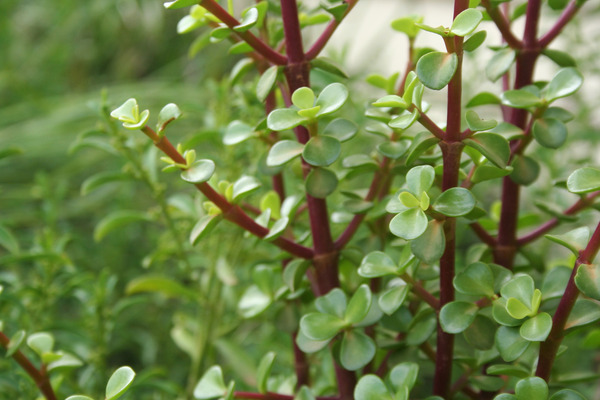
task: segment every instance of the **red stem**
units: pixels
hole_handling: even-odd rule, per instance
[[[40,391],[47,400],[57,400],[56,396],[52,387],[48,376],[44,367],[38,370],[24,354],[18,349],[12,356],[12,357],[32,379],[38,387]],[[0,345],[7,349],[10,342],[10,338],[6,336],[3,332],[0,332]]]
[[[295,397],[292,395],[287,395],[269,392],[265,393],[257,393],[251,392],[235,391],[234,394],[234,398],[238,399],[242,399],[255,400],[253,399],[262,400],[293,400]],[[339,400],[337,397],[319,396],[315,398],[318,400]]]
[[[489,0],[482,0],[481,4],[486,10],[497,27],[501,34],[503,39],[511,48],[516,49],[520,49],[524,44],[513,34],[511,30],[509,21],[506,17],[500,10],[498,6],[495,7],[491,5]]]
[[[574,279],[577,273],[579,266],[583,264],[591,264],[600,248],[600,222],[584,250],[580,252],[579,256],[575,263],[572,273],[564,293],[553,317],[552,329],[546,341],[540,345],[538,365],[537,364],[536,376],[548,381],[550,377],[553,364],[560,345],[564,336],[565,325],[579,295],[579,291],[575,284]]]
[[[580,2],[576,0],[571,0],[571,1],[563,11],[563,12],[553,27],[545,34],[539,39],[538,43],[540,47],[545,48],[560,34],[563,29],[571,20],[581,7],[582,4],[577,4]]]
[[[243,32],[239,32],[233,31],[234,34],[247,43],[258,53],[274,64],[280,65],[284,65],[287,61],[286,57],[275,51],[266,44],[264,42],[249,31]],[[216,16],[221,21],[227,25],[231,29],[240,24],[240,22],[219,5],[215,0],[201,0],[200,5]]]
[[[347,0],[346,3],[348,6],[346,10],[340,20],[333,19],[306,53],[306,58],[309,60],[316,58],[323,49],[328,42],[335,31],[341,22],[358,2],[360,0]]]

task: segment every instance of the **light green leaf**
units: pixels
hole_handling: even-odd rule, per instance
[[[377,150],[383,155],[394,160],[398,159],[406,153],[410,146],[411,142],[407,140],[403,140],[395,142],[386,142],[382,143],[377,146]]]
[[[254,285],[250,285],[246,290],[242,296],[238,304],[238,309],[241,315],[245,318],[252,318],[262,313],[270,306],[273,301],[271,296],[260,290],[258,286]]]
[[[454,286],[459,292],[471,295],[481,295],[491,297],[495,294],[494,289],[494,277],[492,272],[488,265],[481,262],[476,262],[469,265],[455,277],[453,282]]]
[[[95,400],[87,396],[81,395],[72,395],[74,396],[70,396],[65,400]]]
[[[348,97],[348,90],[342,83],[332,83],[323,89],[316,101],[315,105],[320,106],[320,110],[318,111],[317,116],[321,116],[330,114],[340,109],[346,101]]]
[[[571,312],[565,325],[565,330],[567,330],[592,324],[600,319],[600,305],[597,301],[585,299],[578,299]]]
[[[450,30],[451,33],[458,36],[466,36],[472,33],[477,27],[483,18],[482,14],[479,10],[472,8],[467,8],[455,17]]]
[[[412,253],[426,264],[433,264],[441,258],[445,249],[445,237],[443,227],[443,221],[432,220],[428,223],[428,227],[422,235],[412,241],[410,245]]]
[[[173,1],[168,1],[163,4],[165,8],[170,9],[177,9],[186,7],[198,4],[198,0],[175,0]]]
[[[578,169],[571,174],[568,178],[567,182],[567,186],[568,190],[574,193],[581,194],[588,193],[593,191],[600,190],[600,170],[594,168],[586,167]]]
[[[7,249],[10,253],[14,254],[18,254],[20,251],[20,247],[18,241],[11,231],[7,229],[7,228],[0,224],[0,245]]]
[[[26,336],[26,332],[23,330],[19,330],[14,334],[12,335],[6,348],[6,353],[5,355],[7,358],[12,356],[13,355],[17,352],[24,341]]]
[[[256,135],[255,134],[253,127],[243,122],[237,120],[233,120],[227,127],[223,139],[223,143],[226,145],[234,145],[242,142]]]
[[[493,120],[486,120],[480,119],[479,115],[473,110],[468,110],[465,115],[467,124],[470,130],[475,132],[478,131],[486,131],[492,129],[497,126],[497,121]]]
[[[581,264],[578,268],[577,273],[575,279],[575,283],[578,289],[585,295],[591,298],[596,300],[600,300],[600,268],[598,265],[590,264]]]
[[[352,139],[356,135],[358,131],[358,126],[353,122],[349,120],[341,118],[337,118],[329,123],[323,132],[323,135],[331,136],[337,139],[342,142]]]
[[[259,13],[256,7],[254,7],[247,10],[243,15],[242,21],[240,21],[240,24],[232,28],[237,32],[245,32],[252,28],[258,22]]]
[[[502,104],[510,107],[522,109],[538,106],[542,104],[542,99],[541,99],[530,91],[523,89],[519,89],[515,90],[509,90],[501,94],[501,98]]]
[[[588,242],[590,235],[589,228],[585,227],[580,227],[561,235],[545,235],[545,239],[546,238],[567,248],[576,256],[578,256],[580,251],[584,249]]]
[[[395,400],[389,392],[384,382],[380,378],[375,375],[369,374],[362,377],[357,384],[354,391],[354,396],[355,400]]]
[[[253,192],[259,189],[261,185],[260,181],[256,178],[252,176],[241,176],[233,185],[232,202],[236,202],[240,200]]]
[[[314,107],[315,97],[314,92],[308,87],[302,87],[295,90],[291,97],[292,103],[296,106],[301,109],[308,109]]]
[[[577,69],[571,67],[562,69],[552,78],[546,89],[545,99],[549,102],[551,102],[559,98],[568,96],[576,92],[580,88],[583,83],[583,77]]]
[[[213,174],[215,170],[215,165],[213,161],[208,159],[202,159],[194,162],[191,167],[181,173],[181,177],[185,182],[196,184],[205,182],[209,180]]]
[[[136,374],[129,366],[124,366],[117,369],[111,376],[106,386],[106,400],[113,400],[118,398],[125,393],[132,383],[134,379]]]
[[[267,124],[268,128],[274,131],[281,131],[291,129],[301,124],[306,121],[306,118],[298,114],[297,110],[291,109],[276,109],[269,114],[267,118]]]
[[[198,300],[199,293],[184,286],[170,277],[153,274],[148,274],[136,277],[127,284],[125,292],[128,295],[147,292],[156,293],[160,293],[171,298],[181,298],[189,300]]]
[[[395,20],[391,22],[391,28],[399,32],[405,33],[409,38],[415,38],[420,31],[420,28],[415,23],[423,23],[423,17],[416,15],[410,15]]]
[[[258,366],[257,371],[257,388],[260,393],[265,394],[267,391],[267,383],[276,355],[274,352],[268,352],[261,360]]]
[[[300,328],[305,336],[310,339],[319,341],[328,340],[332,338],[340,332],[347,324],[344,320],[335,316],[335,315],[319,313],[309,313],[301,318],[300,323]]]
[[[516,54],[514,50],[510,48],[506,48],[497,51],[490,60],[487,65],[486,70],[486,74],[489,80],[494,82],[506,73],[510,68],[514,62],[516,58]]]
[[[403,130],[407,129],[411,126],[417,121],[419,114],[420,113],[416,110],[412,112],[406,112],[392,119],[388,124],[391,127],[395,129],[399,129]]]
[[[385,314],[390,315],[397,311],[400,306],[404,303],[410,290],[410,286],[404,283],[396,286],[392,286],[381,294],[378,299],[378,304],[381,309]],[[397,281],[401,281],[398,278]]]
[[[379,99],[373,103],[373,106],[380,107],[392,107],[396,108],[405,109],[409,106],[403,98],[399,96],[395,95],[388,95]]]
[[[428,219],[424,212],[419,208],[410,208],[396,215],[390,222],[389,226],[390,230],[393,234],[406,240],[412,240],[417,238],[423,234],[427,228],[428,224]]]
[[[373,251],[366,255],[363,259],[358,270],[358,275],[368,278],[375,278],[397,273],[397,266],[390,256],[383,252],[379,251]]]
[[[433,184],[435,177],[435,171],[433,167],[429,165],[424,165],[420,166],[414,167],[406,174],[406,180],[408,188],[411,193],[417,197],[421,197],[421,193],[426,192],[430,189]]]
[[[261,76],[257,84],[256,91],[257,98],[262,102],[264,101],[273,88],[276,82],[279,70],[279,67],[274,65],[268,68]]]
[[[435,145],[441,141],[428,131],[418,133],[413,140],[408,152],[406,160],[406,165],[410,165],[414,163],[421,155]]]
[[[458,59],[455,53],[431,52],[421,57],[417,63],[416,70],[419,80],[427,87],[434,90],[439,90],[445,87],[450,82],[456,71],[458,64]]]
[[[513,298],[519,301],[528,308],[533,309],[532,302],[535,289],[535,285],[532,277],[528,275],[518,275],[503,285],[500,292],[502,296],[507,299]]]
[[[375,344],[371,338],[358,330],[353,330],[344,333],[341,344],[340,353],[340,361],[343,367],[351,371],[357,370],[368,364],[374,357],[376,350]]]
[[[227,391],[227,388],[224,383],[223,374],[220,366],[213,366],[206,371],[206,372],[195,387],[193,395],[195,399],[204,400],[213,399],[224,396]]]
[[[487,34],[487,32],[483,30],[478,32],[477,32],[471,36],[471,37],[464,41],[463,48],[464,51],[471,52],[475,50],[481,46],[484,42],[486,38]]]
[[[344,319],[347,324],[353,325],[358,323],[366,317],[371,306],[372,294],[368,285],[362,284],[355,292],[348,303],[347,307],[344,314]]]
[[[304,145],[296,141],[290,140],[281,140],[273,145],[269,151],[266,162],[267,166],[277,166],[282,165],[290,161],[301,154],[304,149]]]
[[[501,102],[500,98],[493,93],[489,92],[481,92],[472,97],[466,105],[467,108],[479,106],[484,105],[496,104],[500,104]]]
[[[132,179],[132,175],[121,172],[105,171],[91,176],[84,181],[81,186],[81,195],[87,195],[92,191],[108,183]]]
[[[46,353],[51,352],[54,346],[54,338],[51,334],[44,332],[40,332],[29,335],[27,339],[27,345],[33,350],[41,357]]]
[[[177,105],[173,103],[169,103],[163,107],[159,113],[158,117],[157,130],[159,133],[163,131],[169,123],[178,118],[183,114]]]
[[[531,318],[526,321],[520,328],[520,336],[529,341],[535,341],[540,342],[545,341],[550,333],[552,326],[552,317],[548,313],[542,312]]]
[[[507,362],[511,362],[514,361],[522,355],[529,346],[530,342],[522,338],[519,332],[519,328],[502,326],[496,331],[495,340],[496,346],[503,360]]]
[[[189,240],[192,245],[196,245],[201,240],[208,235],[217,224],[221,221],[222,217],[219,213],[216,215],[205,215],[201,217],[191,230]]]
[[[548,387],[546,382],[542,378],[536,377],[529,377],[521,380],[516,384],[515,391],[516,396],[518,400],[546,400],[548,397]]]

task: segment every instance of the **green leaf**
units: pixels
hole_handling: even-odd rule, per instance
[[[506,48],[497,51],[490,60],[487,65],[486,70],[486,74],[489,80],[493,82],[497,81],[501,77],[510,69],[516,58],[516,54],[514,50],[510,48]]]
[[[258,22],[259,13],[256,7],[254,7],[249,9],[243,14],[243,18],[239,25],[233,27],[233,30],[237,32],[245,32],[252,28]]]
[[[311,61],[311,64],[314,68],[322,70],[331,74],[339,76],[339,77],[347,79],[348,75],[338,66],[331,60],[324,57],[319,57]]]
[[[344,333],[341,344],[340,353],[340,362],[345,369],[352,371],[358,370],[368,364],[374,357],[376,350],[375,344],[371,338],[358,330],[353,330]]]
[[[518,89],[516,90],[509,90],[502,93],[501,98],[502,104],[511,107],[515,108],[524,109],[541,105],[543,101],[539,97],[527,90],[523,89]]]
[[[542,312],[531,318],[526,321],[520,328],[520,336],[529,341],[535,341],[540,342],[545,341],[550,333],[552,326],[552,318],[548,313]]]
[[[419,80],[427,87],[434,90],[439,90],[445,87],[450,82],[456,71],[458,64],[458,59],[455,53],[431,52],[421,57],[417,63],[416,70]]]
[[[494,94],[490,92],[480,92],[472,98],[466,105],[467,108],[479,106],[484,105],[497,104],[501,104],[501,99]]]
[[[305,336],[310,339],[319,341],[328,340],[332,338],[340,332],[347,324],[344,320],[335,316],[335,315],[319,313],[309,313],[301,318],[300,323],[300,328]]]
[[[428,224],[428,219],[424,212],[419,208],[410,208],[398,214],[390,221],[389,226],[390,230],[393,234],[406,240],[412,240],[417,238],[423,234],[427,228]]]
[[[481,46],[484,42],[487,36],[487,32],[483,30],[478,32],[474,34],[464,42],[463,46],[463,50],[469,52],[471,52],[475,50]]]
[[[295,90],[291,97],[292,103],[296,106],[301,109],[306,109],[314,107],[315,97],[314,92],[308,87],[302,87]]]
[[[222,219],[222,215],[203,215],[198,221],[191,230],[189,240],[193,246],[200,242],[203,238],[207,236],[218,223]]]
[[[315,105],[320,107],[320,109],[316,115],[321,116],[330,114],[340,109],[346,101],[348,97],[348,90],[342,83],[332,83],[322,90],[317,99]]]
[[[122,172],[105,171],[96,174],[88,178],[82,183],[81,188],[81,195],[85,196],[94,190],[108,183],[119,181],[128,180],[132,178],[130,174],[127,174]]]
[[[600,300],[600,268],[598,265],[590,264],[581,264],[578,268],[577,273],[575,279],[575,283],[578,289],[585,295],[591,298],[596,300]]]
[[[256,285],[251,285],[246,290],[242,296],[238,304],[238,309],[241,315],[245,318],[252,318],[262,313],[270,306],[273,301],[270,295],[264,292]]]
[[[18,241],[11,231],[7,229],[7,228],[0,224],[0,245],[7,249],[10,253],[14,254],[18,254],[20,251],[20,247]]]
[[[553,394],[550,398],[550,400],[586,400],[586,398],[584,397],[579,393],[573,390],[567,389],[563,389]]]
[[[358,382],[354,390],[354,400],[395,400],[389,392],[384,382],[376,375],[368,374],[370,375],[364,375]]]
[[[578,256],[580,251],[584,249],[588,242],[590,235],[589,228],[585,227],[580,227],[561,235],[545,235],[545,239],[546,238],[567,248],[576,256]]]
[[[333,137],[323,135],[319,135],[311,138],[304,147],[302,154],[304,160],[308,163],[314,166],[327,166],[335,162],[341,153],[341,144],[339,140]]]
[[[406,153],[410,146],[411,142],[407,140],[403,140],[396,142],[386,142],[382,143],[377,146],[377,150],[384,156],[395,160],[401,157]]]
[[[409,15],[409,16],[397,19],[391,22],[391,28],[399,32],[405,33],[409,38],[415,38],[420,31],[420,28],[415,23],[423,23],[423,17],[416,15]]]
[[[314,168],[309,174],[305,182],[305,186],[307,193],[316,198],[325,198],[334,192],[337,186],[338,182],[336,174],[330,170],[325,168]]]
[[[257,371],[257,388],[260,393],[265,394],[267,391],[267,383],[276,355],[274,352],[268,352],[261,360],[258,366]]]
[[[406,174],[406,180],[408,188],[411,193],[417,197],[421,197],[421,193],[426,192],[432,187],[435,177],[435,171],[433,167],[429,165],[423,165],[421,166],[414,167]]]
[[[290,262],[285,268],[283,272],[283,279],[284,283],[288,286],[291,292],[296,292],[300,287],[303,279],[310,264],[310,263],[305,260],[299,259],[295,259]]]
[[[406,160],[406,165],[410,165],[414,163],[418,158],[420,156],[441,141],[427,130],[416,135],[412,142],[411,146],[410,146]]]
[[[276,109],[269,114],[267,118],[267,124],[268,128],[274,131],[281,131],[291,129],[301,124],[306,121],[306,118],[298,114],[297,110],[291,109]]]
[[[565,330],[567,330],[592,324],[600,319],[600,304],[596,301],[585,299],[578,299],[571,312],[565,325]]]
[[[588,193],[593,191],[600,190],[600,170],[594,168],[586,167],[575,170],[568,178],[567,183],[567,189],[573,193],[581,194]]]
[[[129,295],[148,292],[155,293],[160,293],[167,297],[174,298],[181,298],[189,300],[198,300],[199,293],[184,286],[170,277],[152,274],[138,276],[128,283],[125,289],[125,293]]]
[[[521,380],[516,384],[515,391],[516,396],[518,400],[547,400],[548,396],[548,387],[546,382],[542,378],[536,377],[529,377]]]
[[[65,400],[95,400],[87,396],[81,395],[72,395],[74,396],[70,396]]]
[[[279,67],[274,65],[268,68],[261,76],[257,83],[256,91],[256,95],[258,99],[262,102],[264,102],[266,98],[271,91],[275,85],[279,71]]]
[[[513,376],[519,378],[524,378],[530,376],[530,371],[526,368],[522,366],[518,365],[506,364],[495,364],[497,365],[492,365],[487,368],[486,373],[490,375],[502,375]]]
[[[501,295],[508,300],[511,298],[518,300],[524,305],[530,309],[533,309],[532,299],[534,295],[535,287],[533,279],[528,275],[518,275],[502,286],[501,291]]]
[[[195,399],[203,400],[206,399],[213,399],[224,396],[227,391],[227,387],[225,385],[222,371],[220,366],[211,366],[202,377],[195,387],[193,395]]]
[[[397,273],[397,265],[388,254],[380,251],[374,251],[367,254],[362,260],[358,272],[360,276],[368,278],[376,278]]]
[[[375,101],[372,105],[376,107],[392,107],[397,108],[404,109],[408,108],[409,104],[401,97],[396,95],[387,95]]]
[[[416,110],[412,112],[406,112],[392,119],[388,124],[391,127],[395,129],[399,129],[403,130],[407,129],[411,126],[417,121],[419,114],[420,113]]]
[[[29,335],[27,339],[27,345],[33,350],[41,357],[46,353],[51,352],[54,346],[54,338],[51,334],[44,332],[40,332]]]
[[[489,133],[478,133],[469,138],[464,140],[464,144],[477,150],[487,158],[491,162],[501,169],[505,168],[510,157],[510,147],[508,141],[502,136],[498,134],[487,132]]]
[[[209,180],[213,174],[215,170],[215,165],[213,161],[208,159],[202,159],[194,162],[191,167],[181,173],[181,177],[185,182],[196,184],[205,182]]]
[[[497,328],[497,324],[488,318],[479,314],[476,315],[474,320],[471,324],[462,334],[469,345],[478,350],[490,350],[494,345],[494,336]]]
[[[396,286],[392,286],[381,294],[378,299],[378,304],[382,311],[387,315],[391,315],[397,311],[400,306],[404,303],[410,290],[410,286],[405,283]],[[399,281],[404,282],[399,279],[394,281]]]
[[[400,193],[398,197],[401,203],[407,208],[412,208],[419,207],[420,205],[420,201],[412,193],[404,191]]]
[[[442,328],[445,332],[453,334],[461,333],[469,327],[475,318],[478,308],[476,304],[462,301],[453,301],[444,305],[440,311],[439,320]]]
[[[198,0],[175,0],[173,1],[168,1],[163,4],[165,8],[170,9],[177,9],[186,7],[198,4]]]
[[[576,92],[580,88],[583,83],[583,77],[577,69],[570,67],[572,68],[566,68],[559,70],[555,76],[551,80],[546,89],[545,98],[549,103],[559,98],[568,96]]]
[[[323,296],[319,297],[315,300],[315,307],[322,313],[331,314],[343,319],[346,307],[347,307],[347,299],[345,293],[341,289],[337,288],[332,290],[327,294]]]
[[[533,135],[537,142],[544,147],[556,149],[560,147],[565,143],[567,136],[567,129],[564,123],[558,119],[550,118],[540,118],[535,121],[532,129]]]
[[[146,123],[149,117],[149,111],[145,110],[140,113],[138,105],[136,99],[130,98],[124,103],[119,107],[111,112],[110,116],[123,122],[123,126],[127,129],[134,130],[141,129]]]
[[[163,131],[170,122],[177,119],[183,114],[177,105],[173,103],[169,103],[163,107],[159,113],[158,117],[157,130],[159,133]]]
[[[283,140],[274,144],[269,151],[266,162],[267,166],[277,166],[282,165],[290,161],[298,156],[302,153],[304,149],[304,145],[296,141],[290,140]]]
[[[10,157],[18,155],[23,154],[23,150],[19,147],[14,146],[10,146],[10,147],[0,149],[0,160]]]
[[[551,49],[547,49],[542,50],[542,54],[550,59],[560,67],[576,67],[576,61],[569,53],[557,50]]]
[[[472,33],[477,27],[483,18],[482,14],[479,10],[472,8],[468,8],[459,14],[455,18],[450,29],[450,32],[455,35],[464,37]]]
[[[261,184],[259,180],[252,176],[241,176],[233,185],[232,201],[234,203],[250,194],[260,188]]]
[[[472,183],[478,183],[483,181],[495,179],[508,175],[513,171],[512,167],[507,167],[503,169],[491,165],[483,164],[477,167],[471,179]]]
[[[503,360],[507,362],[511,362],[514,361],[522,355],[529,346],[530,342],[522,338],[518,328],[502,326],[496,331],[495,340],[496,346]]]
[[[112,374],[107,383],[106,388],[106,400],[113,400],[118,398],[124,394],[130,386],[134,379],[136,374],[129,366],[124,366],[119,368]]]
[[[323,135],[326,135],[337,139],[342,142],[352,139],[356,135],[358,131],[358,126],[353,122],[349,120],[341,118],[337,118],[330,122],[327,126],[323,131]]]
[[[511,163],[513,170],[510,175],[511,179],[516,183],[523,185],[529,185],[533,183],[538,178],[540,170],[540,166],[536,160],[530,157],[522,155],[516,155]]]
[[[223,139],[223,143],[226,145],[234,145],[242,142],[256,135],[253,127],[241,121],[235,120],[230,123],[227,127]]]
[[[362,284],[356,291],[348,303],[347,307],[344,314],[344,319],[347,324],[353,325],[358,323],[366,317],[371,306],[372,294],[368,285]]]
[[[429,308],[425,308],[416,315],[409,324],[408,331],[405,341],[408,346],[415,346],[424,343],[433,333],[436,329],[437,323],[437,319],[433,310]]]
[[[497,126],[497,121],[493,120],[482,120],[475,111],[469,109],[466,113],[466,121],[468,126],[470,130],[474,132],[479,131],[486,131],[492,129]]]
[[[519,320],[532,315],[535,312],[531,308],[527,306],[521,301],[515,298],[507,298],[506,309],[509,315],[514,318]]]
[[[269,231],[269,233],[262,239],[269,241],[276,239],[284,233],[288,226],[290,221],[288,217],[283,217],[275,222]]]
[[[131,223],[141,221],[152,221],[152,217],[144,212],[133,210],[118,210],[107,215],[100,221],[99,221],[94,230],[94,240],[98,242],[104,238],[107,234],[116,229]]]
[[[432,265],[440,259],[445,249],[445,237],[443,227],[444,221],[430,220],[427,228],[423,234],[411,242],[410,247],[413,254],[426,264]]]
[[[494,276],[488,265],[481,262],[476,262],[471,264],[458,274],[456,276],[453,281],[454,286],[459,292],[471,295],[491,297],[495,295],[494,286]]]
[[[476,200],[468,189],[455,187],[442,192],[433,205],[434,209],[444,215],[452,217],[456,217],[463,216],[472,211],[476,204]]]
[[[419,365],[415,362],[402,362],[394,367],[389,374],[389,378],[392,384],[396,390],[400,390],[401,387],[407,387],[410,391],[414,386],[418,377],[419,369]]]
[[[26,332],[24,330],[20,330],[11,336],[11,337],[7,346],[6,347],[6,352],[5,356],[8,358],[15,354],[19,349],[23,342],[26,336]]]

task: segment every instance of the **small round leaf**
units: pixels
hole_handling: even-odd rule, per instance
[[[502,326],[497,331],[495,337],[496,346],[501,356],[506,362],[510,362],[514,361],[522,355],[529,346],[530,342],[522,338],[518,328]]]
[[[550,118],[540,118],[535,121],[532,128],[533,135],[537,142],[541,145],[548,148],[557,149],[565,143],[567,136],[567,129],[564,123],[558,119]]]
[[[471,295],[481,295],[489,297],[494,296],[494,276],[488,265],[481,262],[476,262],[469,265],[455,277],[453,283],[455,288],[460,292]]]
[[[440,311],[439,318],[442,329],[447,333],[456,334],[462,332],[468,328],[474,320],[478,310],[477,304],[460,301],[454,301],[444,305]]]
[[[458,14],[454,20],[451,27],[450,32],[458,36],[466,36],[473,32],[477,27],[483,18],[482,14],[479,10],[472,8],[468,8],[459,14]]]
[[[315,97],[314,92],[308,87],[301,87],[294,91],[291,98],[293,104],[301,109],[308,109],[314,107]]]
[[[593,191],[600,190],[600,170],[594,168],[586,167],[578,169],[571,174],[568,178],[567,182],[567,186],[568,190],[574,193],[581,194],[588,193]]]
[[[583,77],[577,69],[571,67],[562,69],[552,78],[546,90],[546,100],[550,102],[559,98],[565,97],[570,95],[577,91],[581,86],[583,82]]]
[[[362,261],[358,270],[358,275],[368,278],[375,278],[397,273],[397,266],[390,256],[383,252],[379,251],[373,251],[365,256]]]
[[[332,338],[348,324],[342,319],[330,314],[316,313],[309,313],[300,319],[300,328],[305,336],[310,339],[319,341],[328,340]]]
[[[348,303],[347,307],[344,314],[344,320],[350,325],[357,324],[365,318],[371,306],[372,294],[368,285],[362,284],[356,291]]]
[[[456,71],[458,64],[458,59],[455,53],[431,52],[421,57],[417,63],[416,70],[419,80],[427,87],[434,90],[439,90],[445,87],[450,82]]]
[[[575,283],[578,289],[585,295],[595,300],[600,300],[600,266],[592,264],[581,264],[578,268],[577,273],[575,279]]]
[[[305,184],[306,190],[308,194],[316,198],[325,198],[335,191],[338,183],[337,177],[335,173],[325,168],[315,168],[308,174]]]
[[[428,224],[428,219],[424,212],[419,208],[410,208],[396,215],[390,222],[389,227],[391,232],[395,235],[406,240],[412,240],[417,238],[423,234],[427,228]]]
[[[340,109],[346,101],[349,95],[346,87],[340,83],[332,83],[323,89],[323,90],[319,95],[316,101],[316,106],[321,106],[317,116],[321,116],[330,114]]]
[[[306,118],[298,114],[297,110],[291,109],[276,109],[269,114],[267,118],[267,124],[268,128],[274,131],[281,131],[291,129],[297,126],[306,121]]]
[[[311,138],[304,147],[302,154],[303,157],[306,162],[314,166],[328,166],[337,160],[341,152],[341,144],[339,140],[333,137],[322,135]]]
[[[476,204],[476,200],[468,189],[455,187],[442,192],[433,205],[434,209],[444,215],[452,217],[457,217],[465,215],[472,211]]]
[[[548,313],[543,312],[527,320],[520,328],[520,336],[529,341],[534,341],[541,342],[545,340],[548,336],[551,330],[552,326],[552,318]]]
[[[290,140],[283,140],[274,144],[269,151],[266,161],[267,166],[271,166],[270,167],[282,165],[290,161],[301,154],[304,148],[304,145],[296,141]]]
[[[358,131],[358,126],[353,122],[349,120],[341,118],[337,118],[329,123],[323,132],[323,135],[331,136],[337,139],[341,142],[349,140],[355,136]]]
[[[374,357],[376,350],[375,344],[371,338],[358,330],[345,332],[341,343],[340,354],[340,361],[342,365],[345,368],[352,371],[358,370],[368,364]]]
[[[116,399],[125,393],[125,391],[129,388],[133,381],[135,376],[135,372],[129,366],[124,366],[117,369],[111,376],[106,386],[106,400],[112,400]]]
[[[354,392],[354,396],[355,400],[393,400],[394,398],[389,392],[385,384],[378,376],[370,374],[371,375],[366,375],[361,378],[355,388]]]
[[[202,377],[194,389],[194,398],[202,400],[215,398],[224,396],[227,391],[227,387],[225,385],[223,377],[223,373],[220,366],[212,366]]]
[[[541,378],[537,377],[528,377],[517,382],[515,389],[515,393],[518,400],[546,400],[548,397],[548,386],[546,382]]]
[[[195,162],[190,168],[186,170],[181,173],[181,177],[184,181],[195,184],[204,182],[208,181],[213,174],[215,169],[215,165],[213,161],[207,159],[203,159]]]

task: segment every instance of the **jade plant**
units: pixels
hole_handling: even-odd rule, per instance
[[[257,1],[242,11],[233,1],[177,0],[164,3],[165,9],[187,9],[177,28],[180,34],[199,33],[192,46],[192,55],[209,45],[226,46],[240,58],[225,81],[241,110],[218,128],[221,142],[232,152],[244,149],[236,167],[224,163],[193,140],[183,140],[178,122],[194,111],[169,103],[156,114],[139,108],[148,100],[131,98],[103,111],[114,134],[123,138],[120,149],[156,147],[162,154],[165,174],[160,180],[188,182],[167,194],[199,192],[182,240],[165,201],[164,185],[150,183],[161,207],[175,250],[193,271],[195,247],[211,239],[227,242],[233,232],[244,231],[245,259],[253,260],[252,248],[266,249],[270,257],[236,265],[248,279],[223,278],[236,292],[238,322],[219,325],[213,312],[197,337],[202,349],[192,359],[203,372],[193,378],[184,396],[196,399],[335,400],[404,399],[591,399],[599,377],[597,358],[600,345],[600,268],[593,262],[600,247],[599,207],[600,175],[597,160],[578,147],[576,95],[585,79],[572,55],[553,46],[575,17],[589,6],[582,0],[456,0],[445,26],[429,26],[428,17],[411,14],[410,1],[392,23],[388,40],[408,42],[405,67],[388,77],[376,74],[367,76],[368,89],[357,84],[361,77],[347,75],[337,63],[320,55],[359,0],[324,0],[317,5],[288,0]],[[289,338],[289,352],[279,352],[279,345],[254,361],[255,375],[240,380],[234,361],[202,366],[214,329],[226,332],[254,323]],[[130,284],[127,293],[156,292],[222,308],[210,300],[211,292],[196,294],[191,286],[173,279],[143,278]],[[129,211],[108,215],[96,227],[96,240],[128,223],[156,220],[145,213]],[[115,389],[110,380],[106,398],[116,398],[131,382],[133,371],[126,370]],[[306,40],[305,27],[325,24],[313,42]],[[536,66],[543,56],[553,64],[545,79]],[[462,66],[487,63],[483,73],[466,74]],[[434,48],[417,47],[420,36],[438,39]],[[105,175],[92,181],[94,188],[117,180]],[[214,274],[230,275],[230,268],[216,263]],[[115,121],[120,121],[128,133],[116,133]],[[150,139],[140,146],[136,130]],[[145,180],[142,163],[132,163]],[[149,150],[143,157],[159,157]],[[482,84],[493,89],[478,92]]]

